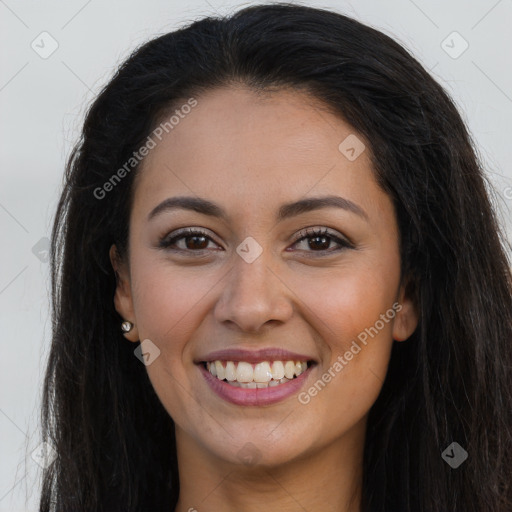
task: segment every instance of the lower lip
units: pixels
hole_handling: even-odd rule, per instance
[[[273,404],[283,400],[297,393],[305,382],[313,366],[307,368],[304,373],[288,382],[271,387],[250,389],[235,387],[228,383],[220,380],[215,377],[201,364],[198,366],[206,381],[214,392],[223,399],[236,405],[253,406],[260,406]]]

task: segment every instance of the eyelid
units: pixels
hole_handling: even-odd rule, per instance
[[[185,238],[188,236],[193,236],[199,234],[206,237],[216,244],[221,245],[217,242],[216,242],[208,230],[203,229],[205,228],[191,226],[193,227],[180,228],[162,237],[161,238],[158,243],[158,247],[169,250],[170,242],[181,238]],[[200,249],[202,250],[190,251],[185,252],[200,252],[208,249]],[[181,251],[178,248],[177,251]]]
[[[321,236],[328,236],[338,247],[334,249],[318,250],[320,251],[307,250],[298,252],[306,252],[319,257],[338,253],[346,249],[353,249],[356,247],[349,238],[335,230],[322,226],[310,226],[300,230],[294,238],[292,246],[306,239]],[[191,250],[185,249],[172,249],[171,246],[176,240],[199,235],[203,236],[213,243],[222,247],[214,238],[210,233],[210,231],[200,227],[188,227],[180,228],[161,238],[157,246],[165,250],[190,253],[202,253],[210,249],[203,249]]]
[[[349,238],[342,234],[336,231],[326,227],[322,226],[313,226],[311,227],[303,228],[298,234],[293,243],[293,245],[305,238],[324,235],[336,240],[341,244],[347,246],[354,247],[353,242]]]

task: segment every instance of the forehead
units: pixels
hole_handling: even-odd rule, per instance
[[[288,89],[271,92],[267,91],[258,92],[248,88],[235,86],[214,89],[197,98],[197,104],[189,114],[183,116],[168,136],[159,144],[160,149],[169,148],[175,152],[174,157],[178,162],[181,156],[191,158],[191,154],[183,154],[179,149],[194,146],[196,156],[213,158],[217,161],[231,160],[238,155],[241,159],[257,154],[258,161],[266,157],[275,158],[276,154],[284,154],[291,158],[293,151],[304,157],[309,153],[327,149],[334,144],[334,150],[340,134],[353,131],[348,124],[328,112],[326,105],[309,95]],[[162,156],[163,151],[155,151],[148,158]]]
[[[217,201],[234,204],[243,210],[252,205],[267,205],[304,196],[310,190],[312,194],[345,193],[363,205],[371,201],[382,201],[382,197],[372,197],[383,193],[375,183],[369,155],[366,149],[355,160],[351,160],[339,149],[344,140],[355,140],[363,148],[368,146],[341,117],[335,115],[320,101],[305,93],[288,90],[260,93],[245,87],[222,87],[196,97],[197,104],[189,113],[179,116],[179,122],[158,141],[143,162],[137,178],[135,194],[135,208],[147,205],[146,209],[171,195],[196,195],[204,197],[215,197]]]

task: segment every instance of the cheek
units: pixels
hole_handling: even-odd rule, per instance
[[[327,343],[334,357],[348,350],[352,341],[361,334],[360,339],[364,339],[364,334],[377,323],[380,339],[391,338],[392,322],[393,315],[384,322],[380,319],[392,306],[396,297],[399,275],[398,268],[362,264],[333,269],[329,272],[324,272],[322,276],[313,274],[309,277],[302,275],[297,275],[289,279],[291,289],[301,291],[297,294],[307,307],[303,309],[304,314],[308,315],[307,322],[314,326],[321,336]]]
[[[143,261],[138,262],[137,270],[133,276],[135,285],[134,294],[134,304],[140,335],[152,340],[163,349],[174,352],[181,350],[185,340],[192,335],[194,330],[197,326],[194,321],[201,310],[202,303],[208,300],[208,293],[213,290],[217,281],[212,278],[213,273],[208,273],[195,269],[183,269],[164,262],[157,262],[153,260],[145,265]]]
[[[208,298],[208,294],[218,280],[211,279],[205,272],[200,273],[191,269],[178,269],[165,262],[145,261],[141,258],[133,265],[134,305],[141,340],[149,339],[160,349],[160,354],[146,369],[152,385],[162,404],[173,419],[187,429],[192,428],[189,416],[183,412],[190,409],[190,397],[192,393],[190,378],[191,356],[187,352],[190,348],[189,340],[193,338]]]
[[[325,403],[332,405],[330,418],[336,417],[340,425],[362,418],[377,399],[387,371],[392,343],[392,328],[395,312],[392,307],[395,297],[399,276],[398,270],[391,265],[387,273],[382,266],[370,265],[336,270],[328,279],[308,281],[303,298],[308,307],[303,310],[309,312],[306,321],[314,327],[328,351],[316,376],[321,382],[306,391],[318,397],[310,399],[319,416]]]

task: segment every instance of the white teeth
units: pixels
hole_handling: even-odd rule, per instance
[[[233,382],[229,384],[235,385],[233,384],[238,384],[238,387],[249,389],[262,388],[273,387],[286,382],[289,382],[289,379],[284,378],[278,381],[272,380],[266,383],[251,382],[247,383],[239,383]]]
[[[216,375],[219,380],[224,380],[225,378],[225,371],[221,361],[215,361]]]
[[[260,363],[256,364],[254,369],[253,378],[254,381],[260,383],[265,383],[270,381],[273,377],[271,371],[269,362],[265,362]]]
[[[253,389],[258,388],[272,387],[289,381],[305,372],[309,364],[305,361],[274,361],[271,363],[267,360],[254,365],[247,362],[238,362],[228,361],[224,362],[217,360],[206,363],[207,370],[214,376],[221,380],[226,380],[233,386]]]
[[[234,363],[235,362],[229,361],[226,363],[225,372],[225,379],[226,379],[231,382],[237,380],[236,377],[236,369]]]
[[[284,369],[285,377],[289,379],[292,379],[295,373],[295,363],[292,361],[287,361],[284,366]]]
[[[236,380],[241,383],[243,382],[247,383],[253,381],[253,369],[250,363],[243,362],[239,362],[236,371]]]
[[[284,366],[282,362],[280,361],[274,361],[272,365],[272,377],[273,379],[278,380],[284,377]]]

